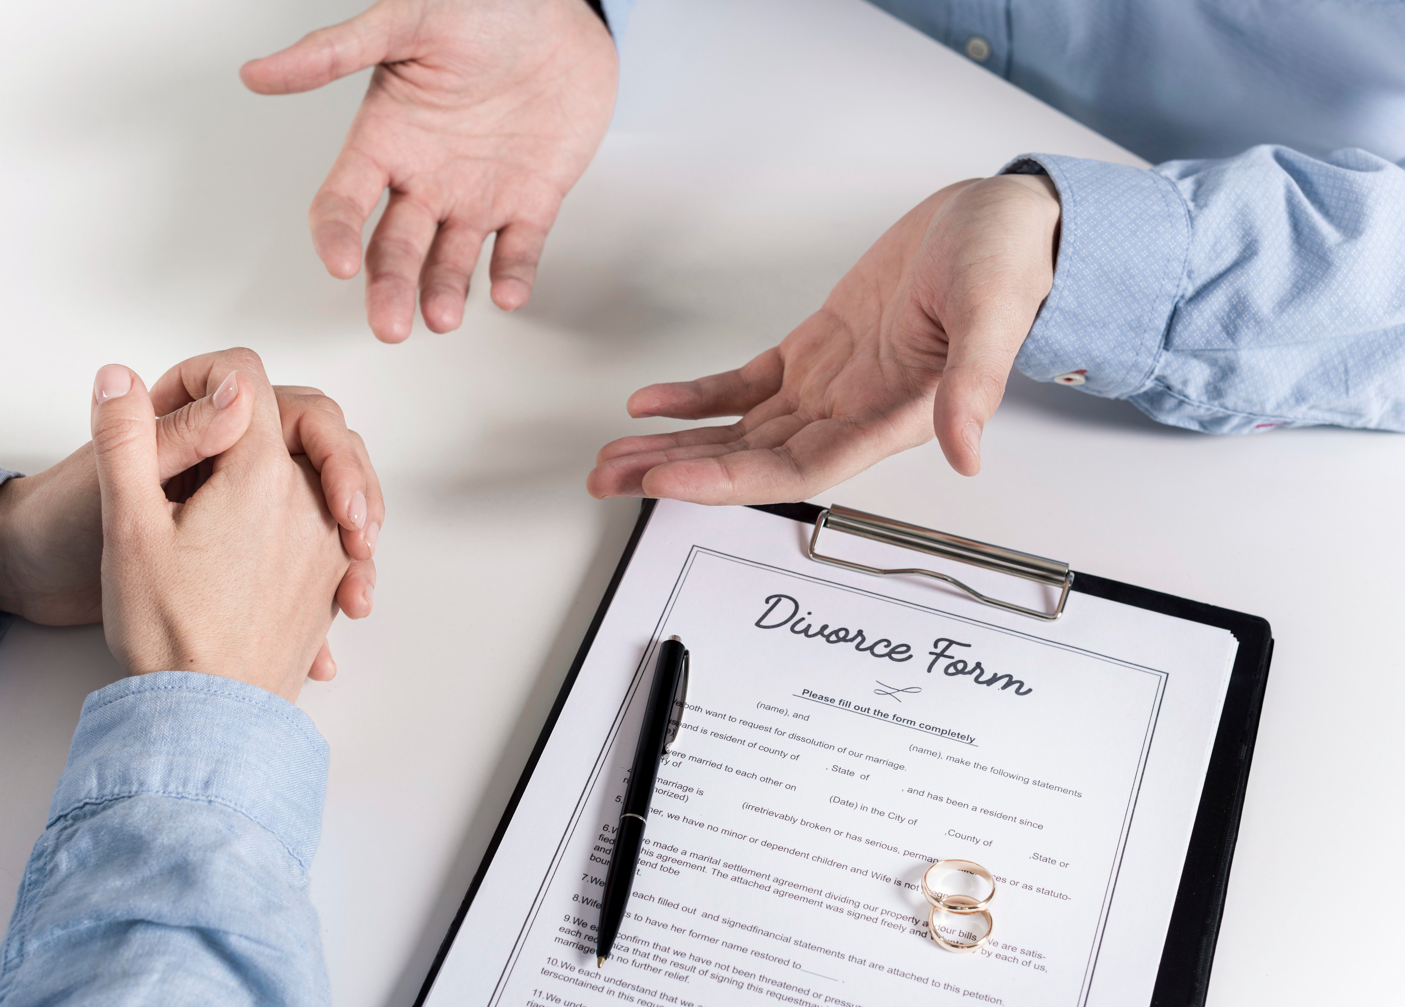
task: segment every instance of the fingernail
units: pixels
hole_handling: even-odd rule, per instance
[[[363,534],[364,541],[373,555],[377,545],[380,528],[378,522],[371,521],[366,527]]]
[[[124,366],[113,364],[103,366],[97,373],[94,384],[94,396],[98,403],[127,394],[131,388],[131,373]]]
[[[229,374],[219,387],[212,397],[213,404],[218,411],[226,408],[238,398],[239,388],[236,371]]]
[[[363,595],[368,612],[369,612],[373,605],[374,593],[374,585],[367,585],[364,590]]]
[[[364,493],[358,490],[351,497],[348,504],[348,519],[356,529],[361,529],[365,523],[367,502]]]
[[[963,430],[963,438],[970,449],[979,461],[980,447],[980,443],[982,432],[980,425],[973,420],[968,421]]]

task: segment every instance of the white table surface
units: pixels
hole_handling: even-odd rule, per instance
[[[87,440],[89,382],[102,362],[124,361],[151,380],[182,357],[234,344],[254,346],[277,381],[317,384],[338,399],[376,458],[388,498],[375,617],[334,628],[338,680],[306,689],[302,702],[333,746],[330,792],[313,881],[335,1001],[344,1007],[409,1005],[507,800],[636,515],[633,501],[593,502],[582,486],[597,446],[627,432],[667,428],[665,421],[629,422],[622,403],[636,386],[734,367],[785,335],[881,231],[928,192],[1032,149],[1137,163],[1132,156],[858,0],[643,0],[625,39],[621,102],[612,134],[560,215],[530,307],[506,317],[475,288],[463,331],[386,347],[363,324],[360,285],[327,278],[309,248],[304,213],[360,97],[362,77],[298,98],[256,98],[238,86],[237,64],[359,9],[356,0],[73,3],[4,6],[0,30],[12,42],[0,72],[0,177],[7,192],[0,291],[5,317],[0,463],[37,470]],[[983,474],[969,481],[950,472],[934,444],[892,459],[821,497],[1066,560],[1079,569],[1268,617],[1277,646],[1215,967],[1212,1005],[1394,1002],[1405,890],[1399,871],[1402,661],[1395,636],[1404,600],[1405,437],[1322,429],[1219,440],[1156,426],[1132,409],[1017,377],[985,438]],[[96,628],[53,630],[19,624],[0,648],[0,913],[5,914],[62,763],[83,695],[119,676]],[[1354,906],[1331,917],[1305,909],[1304,895],[1352,895]]]

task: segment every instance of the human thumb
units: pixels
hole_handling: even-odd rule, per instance
[[[937,390],[934,405],[934,430],[945,456],[952,467],[960,474],[973,476],[981,470],[980,446],[985,426],[1001,402],[1009,373],[1028,328],[1027,324],[1016,333],[1009,331],[1010,326],[1002,319],[977,316],[968,330],[950,339],[947,360]]]
[[[98,371],[95,380],[91,411],[92,441],[101,494],[104,536],[143,525],[155,515],[168,513],[159,473],[154,409],[144,384],[136,374],[122,365],[108,364]]]
[[[235,370],[224,379],[214,393],[189,403],[157,419],[156,432],[159,478],[163,482],[209,458],[222,454],[236,444],[248,429],[253,414],[254,398],[248,377]]]
[[[312,32],[293,45],[269,56],[247,62],[240,69],[241,80],[252,91],[262,94],[281,94],[302,92],[318,88],[344,76],[378,64],[390,58],[393,25],[377,5],[347,21]]]

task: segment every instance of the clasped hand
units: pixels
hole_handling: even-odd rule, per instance
[[[170,370],[148,392],[138,376],[117,364],[100,370],[92,399],[93,441],[47,471],[0,485],[0,608],[52,626],[103,621],[109,644],[128,671],[191,670],[236,677],[293,699],[304,676],[329,680],[336,670],[324,636],[338,607],[354,619],[370,614],[376,574],[373,555],[385,513],[378,481],[360,438],[346,427],[338,406],[314,388],[269,386],[257,355],[245,349],[195,357]]]

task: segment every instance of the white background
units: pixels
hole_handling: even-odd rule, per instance
[[[1128,161],[1130,156],[858,0],[643,0],[623,44],[625,69],[616,126],[552,232],[533,304],[505,317],[475,288],[463,331],[383,347],[364,328],[360,283],[329,279],[309,249],[304,214],[365,86],[361,77],[304,97],[260,98],[240,89],[237,65],[358,9],[347,1],[72,2],[4,5],[0,19],[8,50],[0,72],[0,180],[6,193],[0,295],[5,310],[0,463],[35,471],[85,441],[92,374],[103,362],[124,361],[151,380],[184,356],[238,343],[258,349],[276,381],[316,384],[340,400],[379,463],[388,499],[375,617],[333,631],[342,675],[302,699],[334,749],[330,794],[313,886],[338,1005],[408,1005],[495,825],[633,522],[634,504],[592,502],[582,488],[596,448],[611,437],[667,425],[626,419],[622,402],[638,385],[733,367],[783,337],[883,229],[930,191],[1031,149]],[[894,458],[821,498],[1070,561],[1079,569],[1262,615],[1272,622],[1278,642],[1212,986],[1212,1005],[1393,1001],[1402,921],[1399,713],[1404,665],[1393,636],[1405,598],[1400,508],[1405,482],[1405,438],[1319,429],[1221,440],[1158,427],[1127,406],[1016,378],[984,441],[985,472],[971,481],[950,473],[934,445]],[[96,629],[48,631],[20,625],[0,648],[0,912],[7,912],[28,848],[39,833],[83,694],[117,676]],[[1323,951],[1301,902],[1305,891],[1351,894],[1346,943]]]

